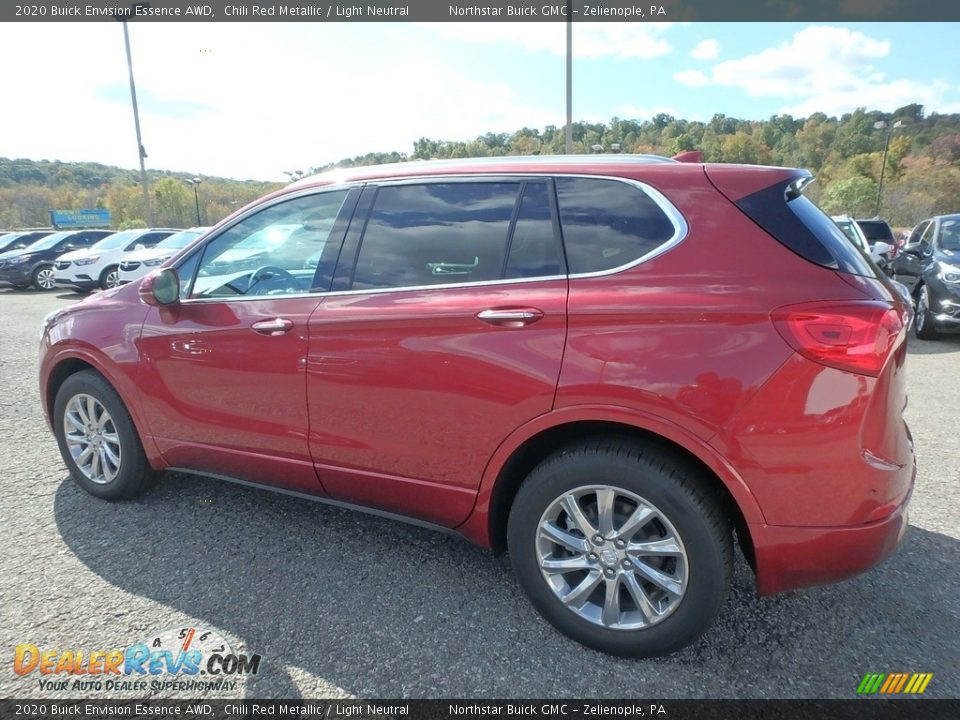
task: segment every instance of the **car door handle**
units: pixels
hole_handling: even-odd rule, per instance
[[[489,324],[502,327],[520,327],[532,324],[543,318],[544,314],[542,311],[536,308],[504,308],[502,309],[492,308],[484,310],[477,314],[478,319]]]
[[[257,333],[269,336],[279,336],[285,334],[293,328],[294,324],[291,320],[284,318],[274,318],[272,319],[259,321],[252,324],[251,327]]]

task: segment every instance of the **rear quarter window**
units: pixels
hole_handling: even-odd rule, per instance
[[[555,179],[561,226],[569,271],[574,274],[592,273],[611,270],[637,261],[662,247],[676,236],[679,229],[658,204],[638,186],[611,179],[559,177]]]
[[[827,268],[850,274],[877,278],[878,272],[875,266],[864,253],[851,243],[836,224],[801,192],[812,179],[808,176],[803,177],[776,184],[736,201],[736,206],[779,242],[808,261]]]

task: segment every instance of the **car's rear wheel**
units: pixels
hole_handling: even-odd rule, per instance
[[[83,371],[70,376],[59,389],[54,403],[53,424],[61,454],[74,480],[84,489],[95,496],[109,500],[116,500],[133,497],[148,487],[154,479],[154,474],[147,461],[133,421],[118,394],[103,377],[94,371]]]
[[[927,340],[934,340],[939,339],[940,335],[935,326],[935,321],[931,312],[929,290],[925,284],[920,286],[917,297],[917,304],[914,322],[916,336],[920,339]]]
[[[56,287],[54,279],[54,271],[52,266],[40,266],[34,272],[32,278],[32,284],[38,291],[51,291]]]
[[[690,468],[659,450],[625,441],[597,441],[568,448],[542,462],[524,481],[513,504],[508,523],[508,543],[512,562],[522,587],[541,614],[564,634],[594,649],[618,655],[638,657],[664,655],[695,641],[714,621],[728,591],[732,569],[732,532],[709,489]]]
[[[102,290],[107,290],[119,286],[119,271],[118,266],[112,266],[107,268],[101,273],[100,282],[100,286]]]

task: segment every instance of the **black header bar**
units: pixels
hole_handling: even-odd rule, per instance
[[[716,22],[783,21],[817,22],[896,21],[944,22],[960,20],[960,3],[950,0],[887,0],[872,2],[841,2],[837,0],[701,0],[617,0],[534,2],[515,0],[423,0],[356,2],[331,2],[311,0],[269,0],[228,2],[224,0],[152,0],[134,3],[129,0],[38,0],[27,2],[5,0],[0,5],[0,22],[42,21],[99,22],[114,20],[177,22],[267,22],[271,21],[356,22],[410,21],[419,22],[486,22],[537,21],[566,22],[568,18],[576,22],[666,22],[693,21]]]
[[[478,718],[547,718],[554,720],[598,719],[691,720],[821,720],[954,720],[960,716],[960,700],[857,699],[843,700],[575,700],[565,699],[509,700],[295,700],[218,699],[170,700],[151,699],[133,700],[77,699],[61,700],[47,697],[27,700],[0,700],[0,717],[4,720],[62,718],[173,718],[195,720],[250,720],[254,719],[291,720],[356,720],[362,718],[437,720],[472,720]]]

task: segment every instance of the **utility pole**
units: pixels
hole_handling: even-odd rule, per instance
[[[149,192],[149,184],[145,166],[146,152],[142,142],[136,93],[128,28],[125,13],[113,16],[121,21],[123,28],[127,64],[128,66],[131,97],[133,111],[142,185],[144,206],[148,226],[153,227],[155,223]]]
[[[572,102],[572,25],[571,2],[567,0],[566,7],[567,17],[566,26],[566,115],[565,138],[565,154],[573,154]]]

